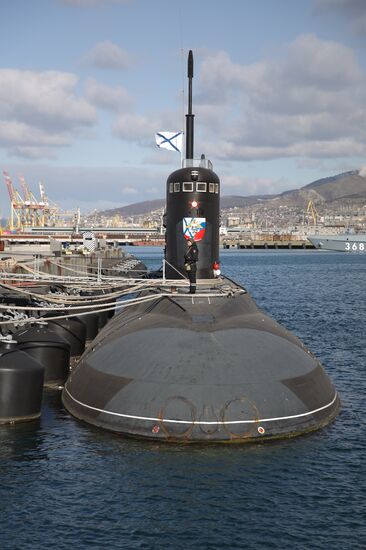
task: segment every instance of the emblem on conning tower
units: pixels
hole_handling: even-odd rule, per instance
[[[205,234],[206,228],[206,218],[183,218],[183,232],[185,239],[193,239],[194,241],[198,241],[202,240]]]

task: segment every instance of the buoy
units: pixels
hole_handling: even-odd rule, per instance
[[[109,319],[109,313],[108,311],[98,312],[98,326],[99,330],[104,327],[107,323]]]
[[[98,331],[105,326],[111,316],[109,311],[99,311],[99,307],[94,314],[98,316]],[[93,291],[86,291],[84,290],[80,292],[80,296],[88,296],[92,297],[105,295],[105,302],[109,302],[108,295],[109,291],[105,289]],[[81,317],[82,318],[89,317],[89,315]],[[106,306],[110,308],[110,305]],[[114,312],[112,310],[112,315]],[[94,336],[95,337],[96,333]]]
[[[8,340],[0,343],[0,423],[11,423],[31,420],[39,417],[41,413],[43,383],[44,375],[44,370],[43,366],[25,352],[18,349],[15,340]]]
[[[88,315],[82,315],[76,318],[83,322],[86,328],[86,340],[93,340],[98,333],[99,329],[99,314],[96,312],[89,312],[89,310],[83,309],[79,310],[75,310],[74,313],[85,313],[88,311]]]
[[[109,309],[111,310],[107,311],[108,319],[110,319],[115,315],[116,309]],[[108,302],[108,307],[111,308],[116,305],[116,299],[109,299]]]
[[[47,322],[49,330],[59,335],[70,344],[70,357],[81,355],[85,350],[86,332],[86,326],[78,317],[65,317],[64,319],[60,319],[47,321],[47,316],[48,317],[56,316],[53,313],[47,314],[43,317]]]
[[[35,325],[17,332],[12,336],[18,343],[18,348],[25,352],[39,362],[45,368],[44,381],[44,385],[47,386],[61,385],[65,382],[69,374],[70,354],[70,344],[59,335],[49,329],[47,324],[42,325]]]

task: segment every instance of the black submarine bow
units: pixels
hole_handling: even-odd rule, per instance
[[[194,116],[192,108],[193,53],[190,49],[188,57],[188,113],[186,117],[186,157],[183,161],[183,167],[175,171],[168,177],[166,194],[166,216],[165,220],[166,230],[166,274],[169,279],[181,279],[185,275],[184,262],[184,255],[187,248],[187,240],[192,239],[196,242],[199,250],[199,259],[197,267],[197,279],[214,279],[214,266],[219,262],[219,231],[220,209],[220,179],[212,169],[212,163],[202,155],[200,159],[194,159]]]

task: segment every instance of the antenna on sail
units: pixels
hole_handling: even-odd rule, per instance
[[[194,114],[192,114],[192,90],[193,68],[193,54],[192,50],[189,50],[188,59],[188,79],[189,83],[188,94],[188,113],[186,116],[186,159],[193,159],[194,157],[193,150],[194,152]]]

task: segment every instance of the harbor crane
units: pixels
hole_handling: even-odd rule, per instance
[[[39,182],[40,200],[37,199],[30,189],[25,179],[22,175],[18,175],[22,191],[22,196],[15,187],[8,173],[4,170],[3,175],[10,199],[11,211],[8,226],[11,231],[23,231],[28,228],[37,227],[51,227],[60,221],[64,223],[67,218],[71,218],[78,226],[80,219],[80,209],[71,211],[61,210],[58,205],[49,199],[46,194],[43,182]],[[79,222],[75,222],[76,217]]]
[[[23,203],[25,207],[26,221],[26,227],[43,227],[45,224],[45,202],[39,202],[30,190],[23,176],[19,174],[18,178],[20,182],[23,193]]]
[[[39,182],[39,189],[41,201],[44,205],[44,226],[52,226],[56,224],[56,220],[61,216],[60,209],[57,204],[50,200],[46,194],[44,184],[41,182]]]
[[[309,219],[312,219],[314,227],[315,225],[316,227],[319,216],[318,212],[312,200],[310,199],[307,206],[306,213],[307,224],[310,225],[309,223]]]
[[[21,230],[25,223],[25,219],[26,209],[22,198],[19,193],[14,187],[11,179],[8,173],[4,171],[3,174],[5,182],[8,192],[10,200],[11,207],[11,211],[9,223],[9,228],[11,231],[16,230]]]
[[[80,209],[72,210],[62,210],[55,202],[48,198],[46,194],[44,184],[41,182],[39,182],[39,188],[41,200],[44,205],[44,227],[52,227],[61,220],[64,222],[67,219],[71,219],[75,222],[75,217],[78,217],[80,222]]]

